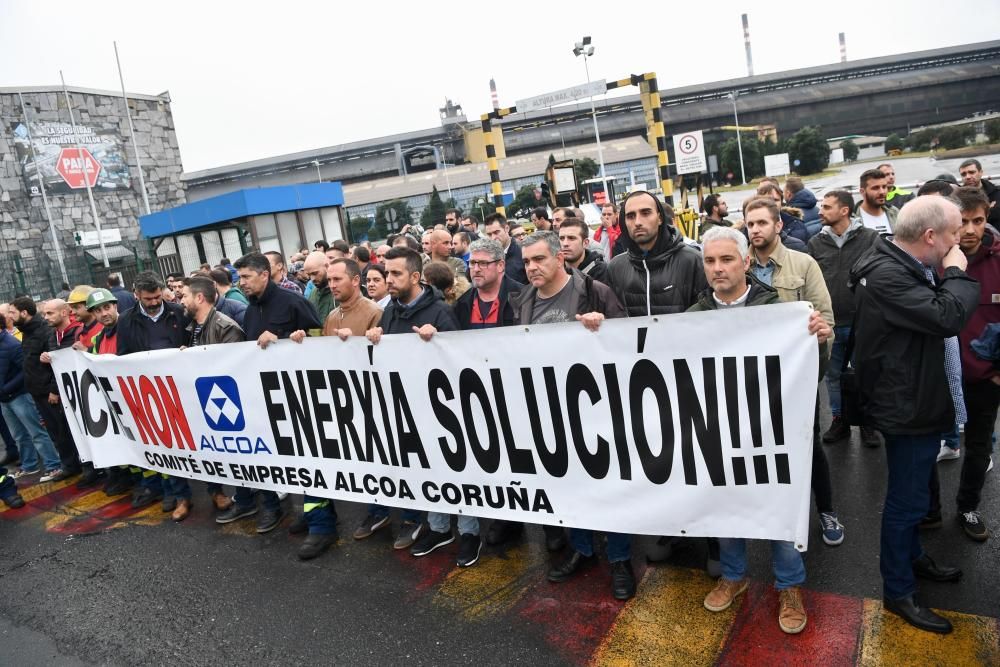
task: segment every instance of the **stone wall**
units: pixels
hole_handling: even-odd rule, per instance
[[[25,120],[16,89],[0,89],[0,254],[19,253],[21,261],[28,264],[55,257],[51,236],[41,196],[31,196],[26,187],[16,152],[12,127]],[[138,218],[144,212],[135,157],[122,97],[109,92],[70,89],[75,123],[103,130],[114,130],[120,136],[123,155],[128,165],[130,185],[110,191],[93,191],[102,228],[119,228],[125,245],[132,246],[140,237]],[[185,203],[185,193],[180,178],[183,170],[168,95],[128,97],[151,208],[155,211]],[[59,242],[67,256],[79,258],[83,254],[75,239],[76,232],[92,232],[96,230],[85,188],[64,194],[49,193],[49,202]],[[62,90],[30,88],[21,91],[32,122],[71,122]]]

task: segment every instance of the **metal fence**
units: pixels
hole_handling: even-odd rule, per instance
[[[132,242],[124,242],[118,247],[114,257],[109,257],[109,267],[104,266],[98,250],[87,250],[80,248],[64,248],[63,260],[70,287],[81,284],[103,287],[109,274],[120,274],[124,285],[131,285],[136,274],[145,270],[158,271],[157,263],[152,259],[148,242],[143,240]],[[17,252],[0,253],[0,299],[7,302],[20,295],[27,295],[37,300],[52,298],[62,290],[63,277],[57,260],[53,255],[26,260]]]

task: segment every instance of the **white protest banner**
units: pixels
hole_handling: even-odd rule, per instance
[[[781,539],[807,545],[813,420],[818,367],[817,340],[807,334],[808,304],[794,303],[711,312],[605,321],[595,334],[576,322],[438,334],[428,343],[411,334],[384,337],[377,347],[360,337],[344,342],[336,338],[281,341],[261,351],[254,342],[113,356],[93,356],[71,350],[53,353],[53,364],[73,434],[99,467],[128,464],[195,479],[361,502],[627,533]]]

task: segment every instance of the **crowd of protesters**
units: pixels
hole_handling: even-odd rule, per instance
[[[607,318],[642,317],[803,301],[813,306],[807,329],[816,339],[821,381],[825,382],[832,422],[821,435],[817,386],[811,476],[820,538],[831,548],[845,543],[823,445],[845,444],[857,424],[862,446],[885,447],[888,469],[880,558],[886,609],[925,631],[950,632],[951,623],[918,602],[915,578],[956,582],[960,569],[937,563],[920,547],[919,531],[940,527],[944,510],[936,463],[963,459],[953,514],[970,539],[983,543],[990,535],[979,505],[991,461],[1000,394],[1000,234],[996,229],[999,192],[972,159],[961,165],[962,184],[946,175],[912,193],[896,187],[891,164],[863,172],[859,184],[860,202],[845,190],[826,191],[818,199],[799,178],[766,179],[744,203],[742,220],[731,222],[725,201],[713,195],[704,199],[699,243],[685,237],[674,224],[673,209],[651,193],[639,191],[602,208],[600,225],[593,231],[578,208],[534,209],[526,226],[492,214],[481,222],[452,208],[433,230],[407,226],[378,246],[321,241],[286,258],[277,252],[255,252],[183,275],[142,272],[125,288],[115,274],[101,287],[82,285],[41,304],[23,295],[0,308],[0,422],[5,449],[0,466],[0,498],[12,509],[24,506],[18,484],[76,479],[80,489],[101,484],[108,497],[129,494],[136,509],[158,503],[180,523],[197,505],[187,479],[129,466],[101,470],[81,459],[62,408],[49,354],[67,347],[92,354],[116,354],[251,341],[264,348],[283,338],[300,343],[306,336],[365,337],[376,346],[385,335],[432,337],[439,332],[574,321],[595,332]],[[419,558],[457,541],[456,566],[469,568],[479,560],[483,548],[522,538],[524,523],[494,520],[483,533],[477,517],[403,509],[391,545]],[[255,518],[257,533],[273,531],[286,516],[288,502],[276,492],[209,484],[207,500],[219,525]],[[803,557],[790,542],[770,543],[781,630],[797,634],[808,622],[800,590],[807,577]],[[707,569],[718,581],[703,602],[708,611],[723,611],[748,589],[745,539],[709,539]],[[547,577],[562,584],[596,564],[595,534],[589,530],[543,525],[545,547],[560,553]],[[328,498],[304,496],[301,513],[287,524],[291,534],[304,534],[298,557],[312,560],[337,542],[336,504]],[[604,552],[612,572],[612,595],[623,600],[635,595],[631,535],[606,532]],[[362,541],[392,524],[391,508],[373,503],[351,535]],[[646,554],[651,562],[669,560],[679,539],[661,536]]]

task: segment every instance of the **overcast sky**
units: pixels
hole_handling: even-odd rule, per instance
[[[662,89],[744,76],[746,71],[740,13],[749,12],[755,74],[839,61],[838,32],[845,31],[849,60],[998,39],[1000,4],[994,0],[913,1],[892,3],[846,0],[837,3],[735,2],[518,2],[347,2],[176,0],[161,2],[0,0],[0,86],[58,85],[60,68],[71,86],[119,90],[112,42],[117,39],[129,92],[156,94],[169,89],[184,168],[190,171],[439,125],[438,112],[446,96],[462,105],[471,120],[491,108],[488,79],[496,78],[501,105],[585,81],[584,62],[572,54],[573,43],[587,33],[597,49],[590,63],[591,79],[617,79],[629,74],[656,71]]]

